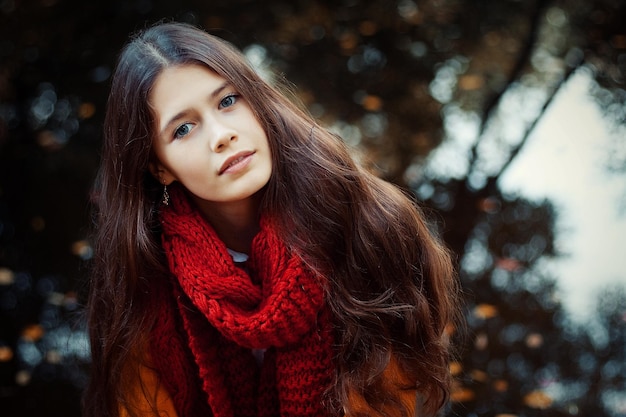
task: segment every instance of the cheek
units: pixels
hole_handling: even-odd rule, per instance
[[[180,181],[183,181],[192,175],[198,164],[196,161],[197,157],[197,153],[173,152],[163,152],[159,157],[163,167],[176,179]]]
[[[209,168],[208,165],[208,161],[198,152],[189,152],[181,155],[174,161],[172,161],[172,167],[175,171],[181,175],[185,175],[189,177],[193,177],[198,175],[202,171]]]

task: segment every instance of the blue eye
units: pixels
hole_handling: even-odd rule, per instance
[[[174,133],[174,137],[175,139],[179,139],[189,134],[192,129],[192,124],[190,123],[185,123],[176,129]]]
[[[237,94],[230,94],[222,99],[219,104],[220,109],[221,108],[227,108],[235,104],[239,97]]]

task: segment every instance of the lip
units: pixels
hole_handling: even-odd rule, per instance
[[[237,153],[230,157],[225,160],[218,171],[218,175],[221,175],[227,172],[235,172],[244,167],[249,163],[251,156],[256,152],[252,151],[243,151]]]

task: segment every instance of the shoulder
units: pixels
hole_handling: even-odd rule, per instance
[[[151,364],[150,356],[147,349],[139,353],[143,355],[135,364],[126,366],[132,367],[127,372],[134,372],[136,376],[128,387],[124,397],[124,401],[119,403],[119,417],[176,417],[178,416],[171,396],[162,383],[158,374]]]
[[[400,402],[399,407],[383,406],[383,412],[385,416],[399,417],[408,416],[420,417],[421,402],[418,404],[419,393],[415,382],[411,382],[403,371],[397,359],[392,357],[388,365],[383,372],[383,388],[388,392],[390,397],[395,398]],[[373,409],[362,396],[356,393],[352,393],[349,397],[349,407],[345,408],[351,410],[351,413],[346,413],[346,417],[354,417],[364,415],[375,417],[383,417],[382,413]]]

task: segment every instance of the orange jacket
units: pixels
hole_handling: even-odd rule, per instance
[[[178,417],[173,401],[163,385],[159,381],[156,371],[146,366],[142,366],[140,373],[141,383],[137,385],[129,397],[135,415],[143,417],[155,416],[164,417]],[[398,391],[402,401],[408,410],[412,410],[412,415],[416,415],[416,404],[417,394],[416,390],[401,390],[401,386],[406,386],[406,378],[399,367],[397,361],[392,360],[384,372],[386,387],[389,391]],[[367,405],[362,396],[355,394],[350,397],[352,411],[363,414],[374,417],[379,415]],[[130,417],[127,406],[120,405],[120,417]],[[157,410],[152,410],[153,404]]]

